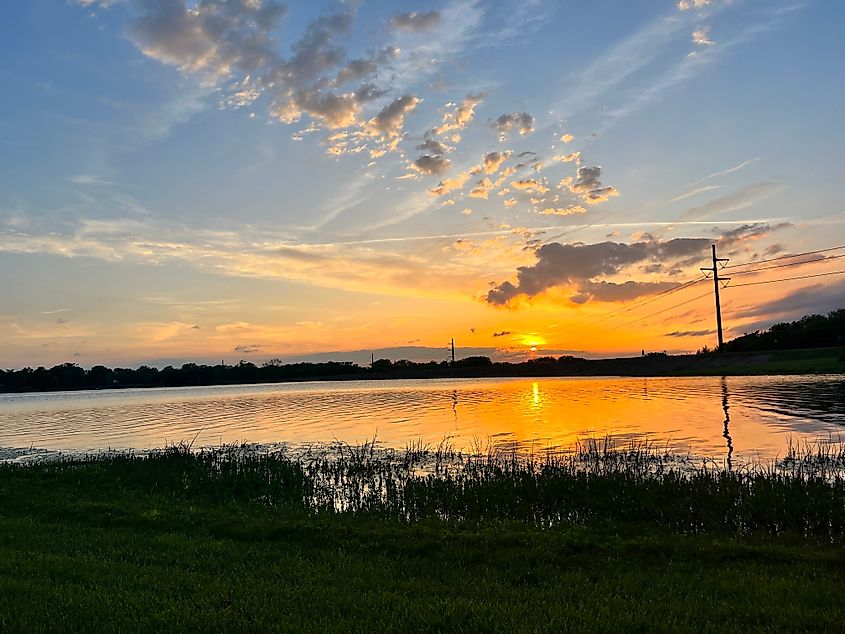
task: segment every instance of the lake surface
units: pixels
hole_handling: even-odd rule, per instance
[[[196,446],[238,442],[263,443],[322,443],[337,440],[355,444],[376,436],[383,445],[401,448],[416,438],[434,445],[449,437],[456,448],[470,448],[475,443],[510,443],[522,448],[570,447],[577,439],[610,435],[617,439],[648,438],[673,449],[724,460],[731,449],[733,458],[758,459],[785,453],[788,438],[823,442],[845,430],[845,376],[762,377],[465,379],[327,382],[0,395],[0,447],[35,447],[53,450],[144,449],[196,438]]]

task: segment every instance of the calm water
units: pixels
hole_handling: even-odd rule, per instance
[[[845,430],[845,376],[805,377],[653,378],[569,378],[319,382],[277,385],[150,389],[17,395],[0,395],[0,447],[35,447],[57,450],[79,450],[113,448],[150,448],[197,437],[197,445],[242,442],[316,443],[339,440],[354,444],[376,436],[384,445],[400,447],[416,438],[434,444],[449,436],[456,447],[471,447],[474,441],[516,443],[525,447],[569,446],[578,438],[612,436],[617,438],[648,437],[675,448],[717,458],[726,456],[730,444],[735,458],[769,457],[784,452],[788,437],[823,441]]]

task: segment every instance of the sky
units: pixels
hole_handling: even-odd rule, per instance
[[[845,89],[842,80],[844,4],[822,0],[647,0],[579,2],[528,0],[413,2],[282,2],[263,0],[34,0],[2,4],[0,37],[0,366],[9,368],[72,362],[80,365],[326,359],[406,358],[443,360],[453,337],[460,355],[485,354],[501,360],[565,354],[596,357],[652,351],[687,352],[716,344],[713,283],[703,277],[714,244],[731,279],[721,293],[726,338],[845,304],[845,217],[842,189]]]

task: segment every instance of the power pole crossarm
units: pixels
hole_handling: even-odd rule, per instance
[[[701,270],[706,273],[713,272],[715,300],[718,341],[718,349],[720,352],[724,351],[724,344],[722,323],[721,312],[719,286],[720,281],[727,281],[731,278],[719,278],[718,271],[720,262],[728,262],[729,258],[717,258],[716,251],[716,245],[712,245],[712,268],[701,267]]]

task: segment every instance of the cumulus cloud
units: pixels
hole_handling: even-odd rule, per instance
[[[574,287],[578,293],[571,300],[579,304],[594,299],[601,301],[624,301],[673,287],[675,283],[670,281],[656,282],[643,282],[629,281],[618,283],[603,278],[619,274],[632,265],[659,263],[670,265],[677,263],[694,264],[706,257],[706,250],[714,241],[710,238],[678,238],[663,240],[644,235],[644,239],[630,244],[610,241],[591,244],[576,243],[572,244],[550,243],[541,246],[535,251],[536,261],[533,265],[518,267],[516,283],[505,281],[495,286],[488,292],[487,303],[495,305],[505,305],[520,296],[533,297],[555,287]],[[727,234],[719,239],[734,243],[746,236],[771,231],[777,227],[761,224],[742,227],[740,231]]]
[[[499,152],[494,151],[488,153],[483,156],[481,164],[472,170],[472,173],[478,173],[483,172],[487,174],[495,174],[506,160],[510,157],[512,153],[511,151]]]
[[[184,74],[199,78],[209,95],[213,89],[223,107],[243,107],[265,98],[269,118],[289,124],[310,118],[314,127],[351,130],[348,138],[329,145],[329,152],[336,155],[361,151],[368,139],[378,138],[385,144],[371,152],[375,156],[396,148],[405,116],[419,104],[419,99],[410,95],[399,96],[367,120],[368,104],[387,95],[386,87],[376,85],[376,81],[392,84],[383,69],[392,67],[401,54],[398,48],[390,46],[350,60],[339,40],[351,31],[355,8],[333,9],[311,20],[299,37],[292,41],[289,53],[283,52],[277,36],[288,8],[276,0],[204,0],[197,2],[182,0],[123,0],[128,16],[125,29],[127,36],[146,56],[178,69]],[[409,31],[417,31],[432,25],[439,15],[436,11],[394,15],[393,28]],[[107,6],[112,2],[77,0],[81,4]]]
[[[516,198],[511,198],[503,201],[503,203],[506,208],[510,208],[516,206],[518,202]]]
[[[565,143],[569,143],[570,142],[574,139],[573,135],[569,133],[564,133],[564,134],[560,136],[560,140]]]
[[[390,140],[398,138],[404,125],[404,120],[407,114],[414,110],[421,100],[415,96],[405,95],[395,99],[367,122],[367,128],[370,134],[374,136],[379,136],[384,139]]]
[[[709,37],[710,26],[703,26],[693,31],[692,36],[692,40],[694,44],[699,45],[713,45],[714,43]]]
[[[442,196],[451,191],[462,189],[467,180],[469,180],[470,176],[469,172],[459,172],[456,176],[442,180],[437,187],[429,189],[429,194],[433,196]]]
[[[679,10],[686,11],[694,9],[700,10],[712,4],[713,0],[679,0],[677,5]]]
[[[481,93],[467,95],[460,104],[452,104],[452,109],[444,113],[441,124],[432,130],[432,133],[436,135],[443,135],[452,132],[453,142],[458,142],[460,138],[459,132],[465,128],[474,118],[476,107],[483,102],[485,95]]]
[[[671,281],[647,282],[628,281],[619,283],[604,278],[625,273],[631,266],[661,264],[677,273],[680,266],[697,266],[706,260],[709,246],[714,242],[713,238],[675,238],[665,241],[645,233],[640,240],[630,243],[608,241],[591,244],[576,243],[564,244],[554,242],[543,245],[535,250],[536,261],[533,265],[518,267],[516,282],[506,281],[494,286],[488,293],[486,300],[491,305],[505,305],[522,296],[531,298],[555,287],[574,287],[577,293],[569,299],[575,303],[583,303],[592,299],[603,301],[625,301],[671,288],[677,284]],[[742,245],[749,241],[758,240],[785,226],[784,224],[755,223],[741,226],[716,236],[716,242],[721,247]]]
[[[427,139],[422,143],[415,147],[427,154],[438,156],[442,156],[450,151],[450,147],[440,141],[431,139]]]
[[[391,28],[411,32],[420,32],[431,28],[440,22],[441,16],[439,12],[435,11],[430,11],[426,12],[418,12],[400,13],[396,14],[391,18],[390,23]]]
[[[534,120],[533,116],[526,112],[515,112],[500,115],[491,125],[498,131],[500,140],[504,140],[509,132],[513,129],[517,130],[520,135],[526,135],[533,132],[533,126]]]
[[[511,185],[514,189],[528,193],[544,194],[548,191],[548,187],[542,182],[536,179],[520,179],[511,183]]]
[[[560,186],[566,188],[571,192],[576,195],[584,202],[591,205],[603,202],[614,196],[618,196],[618,192],[613,186],[603,186],[600,180],[601,172],[601,166],[588,167],[584,166],[578,168],[576,178],[569,177],[561,181]]]
[[[469,194],[471,197],[487,199],[490,191],[493,187],[493,182],[488,178],[484,178],[476,182],[474,187],[470,190]]]
[[[581,153],[578,151],[563,155],[557,155],[553,156],[551,160],[555,161],[564,162],[573,162],[580,163]]]
[[[275,52],[275,44],[269,32],[278,27],[286,13],[286,6],[272,0],[263,3],[207,1],[189,9],[182,0],[164,0],[150,3],[137,1],[132,3],[137,12],[127,25],[127,32],[130,38],[147,56],[166,64],[176,66],[184,73],[200,73],[212,84],[236,71],[247,75],[281,62]]]
[[[425,154],[420,156],[411,163],[412,167],[422,174],[433,176],[437,176],[443,174],[448,171],[450,164],[449,159],[439,155],[431,155]]]

